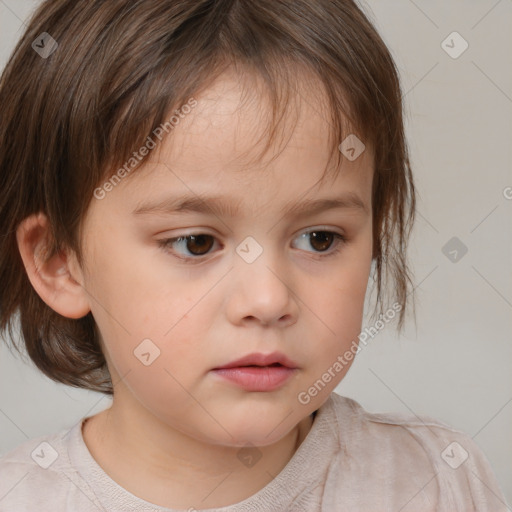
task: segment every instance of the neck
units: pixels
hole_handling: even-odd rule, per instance
[[[198,440],[172,428],[147,413],[128,414],[114,406],[88,419],[83,428],[84,440],[94,459],[113,480],[131,493],[153,504],[169,508],[186,508],[194,507],[198,509],[224,507],[244,500],[261,490],[285,467],[310,430],[313,422],[312,415],[305,418],[293,429],[276,443],[262,447],[241,448],[208,443]]]

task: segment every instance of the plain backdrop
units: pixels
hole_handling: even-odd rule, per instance
[[[410,257],[417,294],[417,325],[411,319],[400,338],[390,323],[360,351],[351,369],[336,391],[354,399],[371,412],[398,412],[435,417],[470,434],[489,459],[508,501],[512,503],[512,198],[512,126],[512,67],[507,54],[512,46],[512,2],[508,0],[414,0],[371,0],[362,5],[391,50],[400,71],[406,100],[406,128],[419,198],[417,220],[410,246]],[[14,358],[4,345],[0,344],[0,455],[30,438],[59,431],[109,406],[111,401],[102,395],[57,384],[43,376],[31,365]],[[0,0],[0,70],[4,65],[38,0]],[[453,261],[454,247],[459,257]],[[369,326],[367,313],[363,327]]]

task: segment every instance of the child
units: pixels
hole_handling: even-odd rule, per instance
[[[415,193],[404,134],[400,86],[394,62],[377,32],[352,0],[47,0],[40,5],[2,75],[0,86],[0,231],[0,324],[15,344],[14,319],[18,313],[24,345],[39,370],[56,381],[113,396],[112,406],[56,434],[27,441],[0,458],[0,512],[44,510],[99,511],[213,510],[230,511],[506,511],[505,499],[485,457],[469,436],[433,419],[369,413],[353,400],[332,393],[349,369],[357,349],[370,270],[375,269],[381,322],[397,316],[401,330],[412,283],[405,255],[415,208]],[[394,290],[394,302],[385,309],[381,291]],[[381,278],[392,273],[393,289]]]

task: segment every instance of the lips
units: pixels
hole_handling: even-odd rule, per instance
[[[255,366],[256,367],[264,367],[281,366],[293,369],[298,368],[298,365],[281,352],[274,352],[270,354],[253,353],[219,367],[215,368],[215,370],[224,369]]]
[[[279,352],[275,352],[270,354],[253,353],[231,362],[221,367],[212,369],[212,373],[224,381],[227,381],[247,391],[254,392],[270,392],[276,390],[285,384],[298,370],[298,365],[283,354]]]

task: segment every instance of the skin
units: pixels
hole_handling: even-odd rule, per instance
[[[80,268],[72,251],[64,251],[46,263],[39,257],[48,223],[43,213],[26,219],[17,230],[18,244],[31,283],[44,301],[63,316],[79,318],[91,311],[97,323],[114,386],[113,406],[87,419],[83,429],[84,440],[93,457],[112,479],[137,496],[162,507],[199,509],[226,506],[244,500],[263,488],[284,468],[312,427],[311,413],[321,406],[349,369],[347,364],[308,405],[299,403],[297,394],[308,389],[350,346],[360,332],[372,255],[371,189],[373,176],[373,156],[370,146],[354,161],[345,160],[335,177],[319,183],[329,156],[328,138],[329,128],[318,85],[305,85],[300,97],[297,124],[286,124],[287,146],[272,163],[275,147],[262,161],[254,162],[254,143],[268,126],[261,114],[267,108],[260,91],[241,103],[243,91],[239,77],[226,73],[197,98],[198,104],[153,152],[148,163],[126,178],[101,200],[93,199],[84,222],[85,268]],[[282,351],[300,367],[282,387],[270,392],[248,392],[214,374],[211,370],[252,352]],[[241,210],[233,217],[191,212],[135,216],[131,212],[143,201],[185,193],[227,195]],[[338,196],[351,190],[365,202],[368,212],[351,209],[330,209],[313,215],[284,217],[282,211],[290,201]],[[187,264],[181,257],[195,258],[184,241],[162,249],[157,241],[192,234],[207,234],[215,237],[197,246],[207,254]],[[147,337],[160,349],[160,355],[147,367],[134,356],[134,349]],[[264,249],[255,262],[247,263],[234,250],[249,235]],[[330,247],[301,233],[320,228],[347,236],[348,242],[340,245],[334,236]],[[258,449],[262,459],[249,469],[236,456],[248,442]]]

